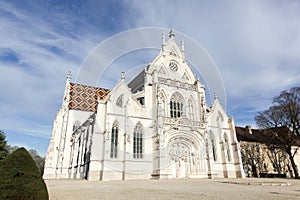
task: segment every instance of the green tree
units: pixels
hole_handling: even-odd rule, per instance
[[[6,139],[5,133],[1,130],[0,131],[0,160],[2,160],[7,157],[8,153],[8,149],[7,142],[5,139]]]
[[[46,157],[41,157],[36,150],[32,149],[30,149],[29,152],[36,164],[38,168],[41,175],[43,175],[44,170],[45,158]],[[19,146],[15,145],[13,146],[8,146],[8,153],[10,154],[14,152],[15,151],[20,148]]]
[[[269,133],[270,137],[270,144],[274,145],[279,148],[286,152],[288,156],[290,161],[296,178],[298,179],[299,175],[298,168],[294,160],[294,157],[297,152],[299,148],[300,134],[300,87],[296,87],[289,90],[282,91],[279,96],[275,97],[271,106],[266,110],[262,112],[259,112],[255,119],[256,123],[259,127],[267,130],[273,132]],[[291,147],[298,146],[298,148],[294,149]],[[286,131],[282,131],[284,126]]]

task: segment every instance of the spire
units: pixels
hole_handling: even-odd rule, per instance
[[[184,40],[181,40],[181,46],[182,58],[184,62],[185,60],[185,55],[184,44]]]
[[[171,39],[174,39],[175,35],[175,33],[173,29],[170,29],[169,36]]]
[[[165,33],[163,31],[162,36],[162,51],[164,51],[165,43]]]
[[[218,99],[217,93],[215,91],[214,96],[214,100]]]
[[[181,51],[184,52],[184,40],[181,40]]]
[[[121,80],[124,80],[125,78],[125,72],[121,72]]]
[[[71,83],[71,72],[72,71],[68,70],[66,82],[64,96],[62,104],[62,108],[67,109],[68,109],[69,101],[70,97]]]
[[[72,71],[68,70],[67,77],[67,81],[70,82],[71,80],[71,72]]]

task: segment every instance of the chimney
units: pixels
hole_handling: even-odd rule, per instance
[[[250,125],[246,125],[248,126],[245,126],[246,131],[250,134],[252,134],[252,130]]]

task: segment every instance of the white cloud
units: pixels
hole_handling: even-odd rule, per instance
[[[75,38],[59,32],[57,27],[48,20],[42,18],[38,15],[31,15],[7,3],[3,3],[0,7],[1,12],[5,13],[0,19],[1,28],[0,35],[1,40],[0,47],[6,49],[10,54],[14,53],[18,60],[13,62],[5,61],[0,63],[0,90],[3,91],[0,97],[1,104],[0,105],[1,115],[4,116],[0,121],[1,129],[18,131],[24,134],[46,137],[50,137],[52,123],[56,112],[60,105],[64,88],[64,83],[68,68],[75,74],[83,59],[96,42],[91,40],[96,38],[83,36]]]
[[[109,16],[109,11],[103,2],[99,3],[79,3],[72,5],[65,2],[59,2],[51,9],[44,6],[28,1],[25,8],[15,6],[9,2],[1,2],[0,9],[1,14],[0,23],[0,48],[5,48],[18,58],[13,62],[0,62],[0,107],[1,113],[4,117],[0,119],[1,129],[14,130],[41,137],[49,137],[54,115],[61,103],[67,70],[71,69],[73,73],[73,81],[81,63],[91,50],[99,43],[112,34],[132,28],[141,27],[152,27],[173,28],[192,37],[206,49],[217,65],[224,80],[227,92],[228,112],[243,123],[247,120],[251,120],[257,111],[264,109],[270,104],[273,97],[283,90],[300,84],[300,3],[296,1],[175,1],[148,1],[128,0]],[[126,64],[125,69],[145,63],[145,59],[130,65],[131,58],[116,60],[112,67],[118,65],[122,62]],[[120,72],[114,71],[106,71],[113,79],[112,85],[120,78]]]
[[[207,1],[151,1],[141,4],[137,1],[133,1],[133,4],[137,10],[137,22],[138,26],[169,26],[187,34],[192,37],[206,48],[218,66],[223,77],[226,87],[228,101],[226,102],[234,102],[242,108],[248,109],[252,108],[261,109],[265,109],[271,102],[272,98],[282,90],[299,85],[300,81],[299,77],[300,71],[299,65],[300,59],[300,3],[296,1],[219,1],[215,2]],[[232,104],[230,103],[229,111],[235,110]],[[254,111],[249,117],[253,117]]]

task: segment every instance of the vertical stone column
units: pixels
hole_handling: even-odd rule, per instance
[[[207,174],[209,179],[212,179],[213,178],[212,173],[212,158],[211,158],[212,156],[210,154],[211,151],[210,150],[208,138],[206,138],[206,152],[207,168]]]
[[[235,167],[236,177],[239,178],[245,178],[245,173],[243,167],[242,160],[239,143],[238,142],[236,136],[235,126],[234,123],[234,119],[229,119],[228,123],[229,123],[230,134],[232,142],[232,147],[233,159]]]

